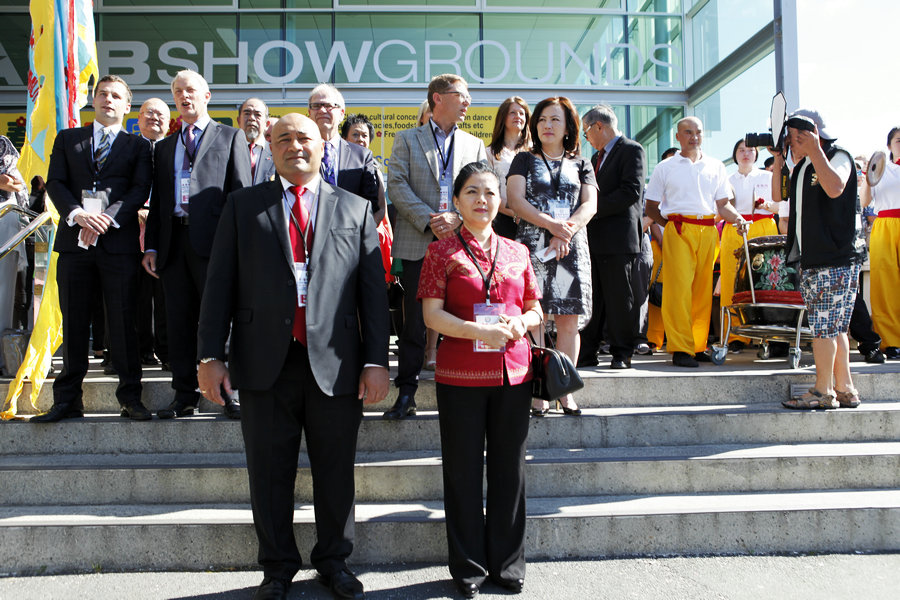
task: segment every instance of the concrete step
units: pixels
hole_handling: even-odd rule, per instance
[[[556,413],[544,418],[531,418],[528,448],[593,448],[719,444],[780,444],[846,442],[890,442],[900,440],[900,401],[863,402],[859,408],[828,411],[792,411],[784,409],[778,402],[725,405],[598,408],[586,409],[580,419]],[[217,415],[204,414],[168,421],[132,422],[115,415],[94,415],[81,419],[67,420],[56,424],[36,425],[21,421],[0,422],[5,443],[0,444],[0,454],[43,454],[184,453],[243,452],[239,422]],[[421,411],[416,417],[399,422],[384,421],[378,413],[366,413],[360,430],[358,448],[362,452],[413,451],[434,451],[440,448],[437,412]]]
[[[528,452],[526,471],[528,494],[538,497],[645,494],[729,493],[843,488],[900,489],[900,442],[780,445],[715,445],[637,448],[569,449],[533,449]],[[208,453],[204,454],[10,455],[0,457],[0,505],[10,506],[245,503],[250,502],[244,453]],[[440,453],[436,451],[408,451],[404,452],[362,452],[357,455],[356,484],[358,502],[392,502],[441,499],[443,493]],[[307,456],[301,455],[295,498],[300,503],[313,501]]]
[[[739,355],[730,355],[722,367],[704,363],[697,369],[673,368],[669,355],[634,356],[634,369],[622,371],[609,369],[606,365],[579,370],[587,385],[576,397],[583,407],[724,405],[742,403],[752,404],[786,398],[792,384],[814,382],[814,370],[809,359],[797,370],[790,370],[781,359],[758,360],[753,352],[745,352]],[[857,361],[852,363],[854,381],[864,401],[900,400],[900,361],[890,361],[878,366]],[[85,407],[90,412],[107,413],[119,410],[115,395],[117,378],[103,375],[97,360],[91,360],[92,368],[83,388]],[[168,405],[173,397],[170,374],[157,367],[147,367],[144,371],[143,403],[155,411]],[[48,379],[41,391],[37,411],[29,402],[30,385],[26,383],[25,392],[19,406],[19,414],[27,415],[48,409],[52,404],[52,379]],[[421,410],[436,410],[433,374],[423,370],[416,401]],[[378,412],[387,411],[397,396],[393,390],[385,401],[366,409]],[[202,411],[220,414],[222,409],[203,399],[201,405]],[[0,396],[5,398],[8,380],[0,383]],[[53,359],[57,369],[61,369],[60,359]],[[392,365],[392,376],[396,374],[396,362]]]
[[[529,497],[526,552],[530,559],[680,554],[724,554],[735,553],[900,551],[900,490],[863,490],[656,496],[598,496],[555,498]],[[193,505],[66,506],[62,507],[0,507],[0,562],[9,573],[171,569],[194,570],[255,567],[257,547],[249,507],[238,503],[197,507]],[[356,544],[352,560],[362,563],[441,561],[447,557],[442,508],[438,501],[383,504],[359,503],[356,513]],[[302,552],[306,557],[314,542],[313,510],[304,503],[295,511],[295,532]]]

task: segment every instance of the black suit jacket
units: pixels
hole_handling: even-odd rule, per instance
[[[198,338],[199,356],[223,358],[230,323],[232,335],[229,367],[233,385],[238,389],[263,390],[271,388],[283,366],[288,352],[297,300],[286,209],[280,179],[230,193],[217,230],[202,302]],[[355,394],[363,364],[388,365],[389,316],[379,244],[370,205],[364,199],[321,181],[312,250],[310,254],[307,324],[309,359],[317,384],[327,396]]]
[[[109,205],[103,212],[118,222],[119,228],[111,227],[96,243],[109,253],[140,253],[137,212],[143,205],[150,191],[152,172],[150,144],[142,138],[121,130],[114,141],[107,159],[96,180],[96,190],[108,189]],[[64,222],[73,210],[82,206],[82,191],[94,189],[95,178],[92,150],[93,125],[60,131],[55,140],[50,160],[46,185],[48,194],[61,217],[54,245],[56,252],[84,252],[77,244],[81,226],[70,226]]]
[[[227,194],[251,184],[249,149],[242,131],[211,120],[208,127],[202,135],[191,175],[191,193],[189,211],[190,222],[189,235],[193,249],[199,256],[209,257],[219,217],[222,212]],[[175,203],[175,181],[176,175],[174,162],[176,145],[180,143],[180,130],[155,144],[154,155],[155,168],[150,206],[145,235],[145,249],[158,251],[157,270],[165,267],[171,242],[172,230],[172,219]]]
[[[597,173],[598,153],[590,159],[594,169],[599,190],[597,212],[587,226],[589,246],[592,254],[633,254],[641,252],[643,202],[642,196],[645,177],[645,152],[640,144],[621,136],[614,145]]]
[[[378,185],[374,158],[371,151],[356,144],[352,144],[340,138],[340,160],[338,168],[337,186],[370,201],[375,213],[378,209]]]

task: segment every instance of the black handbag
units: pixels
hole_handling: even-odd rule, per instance
[[[659,264],[653,279],[649,287],[648,299],[649,303],[660,308],[662,304],[662,297],[663,283],[658,281],[657,280],[660,274],[662,265],[662,259],[660,258]]]
[[[534,398],[551,401],[563,397],[570,393],[576,392],[584,387],[584,383],[570,358],[564,353],[553,348],[549,348],[537,345],[533,337],[529,331],[529,337],[531,341],[531,352],[533,377],[532,384],[532,394]]]

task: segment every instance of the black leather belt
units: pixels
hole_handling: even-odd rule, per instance
[[[189,216],[173,216],[172,218],[174,223],[180,224],[184,226],[188,226],[189,224]]]

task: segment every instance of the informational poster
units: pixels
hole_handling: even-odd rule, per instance
[[[376,107],[371,106],[347,107],[346,114],[359,113],[364,114],[373,124],[376,133],[369,146],[377,160],[387,172],[390,166],[390,157],[394,137],[399,132],[416,126],[417,106]],[[486,146],[490,142],[496,111],[496,107],[470,107],[465,120],[460,128],[482,139]],[[25,113],[0,113],[0,134],[7,136],[17,148],[21,147],[25,137]],[[225,110],[212,108],[209,113],[212,118],[222,123],[236,127],[237,109]],[[270,108],[270,116],[277,117],[294,112],[307,115],[307,106],[279,106]],[[125,131],[138,134],[138,112],[134,111],[127,114],[124,121]],[[82,124],[91,124],[94,115],[93,111],[81,111]],[[180,126],[180,120],[176,111],[170,123],[170,134]]]

